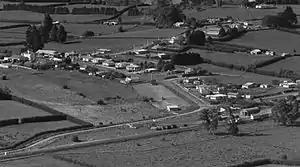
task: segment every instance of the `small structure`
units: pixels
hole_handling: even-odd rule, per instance
[[[293,82],[282,82],[284,83],[280,83],[279,86],[285,88],[296,88],[298,84]]]
[[[240,93],[234,92],[228,92],[227,95],[228,98],[237,98],[239,94]]]
[[[206,95],[206,98],[209,98],[211,100],[220,100],[227,97],[227,95],[223,94],[215,94],[213,95]]]
[[[261,83],[260,88],[270,88],[270,85],[266,84],[262,84]]]
[[[212,27],[208,28],[208,29],[204,31],[207,36],[216,37],[221,37],[225,35],[226,33],[224,28],[222,27]]]
[[[130,72],[139,71],[140,70],[140,66],[135,64],[131,64],[127,66],[126,65],[126,70]]]
[[[147,68],[149,69],[145,69],[145,73],[150,73],[159,71],[155,68]]]
[[[256,86],[256,84],[252,82],[248,82],[242,85],[242,89],[244,89],[255,88]]]
[[[114,67],[115,65],[116,64],[112,61],[106,60],[108,61],[105,61],[101,64],[108,67]]]
[[[83,56],[82,59],[82,61],[87,62],[91,62],[93,58],[90,56]]]
[[[253,55],[257,55],[262,53],[263,52],[259,49],[255,49],[249,52],[251,53],[249,54]]]
[[[250,115],[256,114],[260,112],[260,108],[258,107],[253,107],[251,108],[246,108],[241,110],[240,113],[240,117],[245,118],[249,118],[252,116]]]
[[[35,53],[32,52],[28,50],[29,51],[21,53],[21,56],[28,58],[29,61],[33,61],[37,58],[36,57]]]
[[[129,63],[123,62],[118,62],[120,63],[116,63],[115,66],[116,69],[125,69],[128,64]]]
[[[39,50],[35,53],[42,55],[50,56],[50,57],[54,56],[58,54],[58,52],[53,50]]]
[[[167,110],[170,112],[179,111],[180,110],[179,106],[175,105],[169,105],[171,106],[167,106]]]
[[[139,77],[126,77],[125,80],[126,83],[135,83],[140,81]]]
[[[0,68],[11,68],[12,65],[8,63],[3,63],[5,64],[0,64]]]
[[[91,61],[96,64],[98,63],[102,63],[106,60],[105,59],[101,58],[92,58]]]
[[[209,88],[203,85],[196,85],[196,89],[198,90],[200,94],[205,95],[211,94],[211,92]]]

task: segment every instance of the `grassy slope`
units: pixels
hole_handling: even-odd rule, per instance
[[[299,69],[300,58],[298,57],[292,57],[287,59],[286,59],[270,65],[266,66],[262,68],[263,70],[274,71],[278,72],[282,69],[286,69],[291,70],[299,74],[300,74],[300,67]]]
[[[69,155],[66,151],[64,156],[83,161],[92,164],[99,164],[117,166],[122,164],[122,166],[180,166],[203,166],[208,167],[212,166],[223,167],[225,166],[259,158],[267,158],[277,156],[281,154],[287,153],[299,150],[299,134],[294,132],[298,131],[296,127],[286,128],[273,127],[273,123],[267,122],[252,124],[240,126],[240,131],[245,133],[254,132],[251,134],[261,134],[261,136],[228,137],[211,136],[201,130],[173,135],[164,136],[165,141],[160,137],[146,139],[102,146],[97,146],[86,148],[71,150]],[[226,129],[221,129],[220,132],[222,132]]]
[[[29,117],[36,116],[43,116],[50,115],[49,113],[32,107],[26,105],[13,101],[8,101],[4,100],[6,101],[0,101],[0,109],[1,107],[0,118],[1,120],[15,118]]]

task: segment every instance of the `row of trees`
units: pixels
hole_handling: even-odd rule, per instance
[[[30,50],[35,52],[36,51],[43,48],[44,47],[44,43],[50,42],[50,41],[63,43],[65,42],[67,37],[67,33],[64,27],[65,26],[59,25],[60,26],[54,25],[53,26],[53,21],[49,14],[45,14],[45,17],[43,22],[41,26],[38,28],[34,25],[32,25],[27,28],[26,35],[26,42],[25,47]]]
[[[274,28],[279,27],[291,28],[293,25],[298,23],[297,16],[293,11],[293,9],[289,6],[288,5],[284,11],[284,12],[279,13],[276,15],[266,15],[262,20],[262,25],[265,26]]]
[[[201,54],[193,53],[179,53],[181,54],[176,54],[171,57],[171,62],[176,65],[196,65],[204,62],[203,61],[203,60],[201,56],[199,55]]]
[[[118,12],[119,11],[115,8],[110,7],[106,8],[105,7],[97,8],[91,8],[84,7],[80,8],[73,8],[73,11],[72,9],[71,14],[97,14],[112,15],[116,15]]]

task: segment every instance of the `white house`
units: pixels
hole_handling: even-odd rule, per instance
[[[28,51],[27,52],[21,53],[21,56],[28,58],[29,61],[32,61],[36,59],[36,57],[35,53]]]
[[[167,106],[167,110],[171,112],[173,111],[177,111],[180,110],[179,106],[175,105],[169,105],[171,106]]]
[[[105,61],[105,59],[101,58],[92,58],[91,61],[96,64],[97,63],[101,63]]]
[[[207,95],[211,93],[210,89],[208,87],[201,85],[196,85],[196,89],[198,90],[200,94],[205,95]]]
[[[228,92],[227,95],[228,98],[237,98],[239,94],[240,93],[234,92]]]
[[[112,61],[106,60],[108,61],[105,61],[101,64],[108,67],[114,67],[115,65],[116,64]]]
[[[58,62],[62,62],[63,61],[62,58],[58,58],[54,57],[50,59],[50,60]]]
[[[206,95],[206,98],[208,98],[212,100],[219,100],[227,97],[227,95],[223,94],[215,94],[213,95]]]
[[[130,72],[136,71],[140,70],[140,66],[135,64],[131,64],[127,66],[126,65],[126,70]]]
[[[130,83],[139,82],[140,81],[139,77],[126,77],[125,80],[126,83]]]
[[[83,56],[82,59],[82,61],[87,62],[93,61],[91,60],[94,59],[90,56]]]
[[[249,117],[248,118],[253,114],[256,114],[260,112],[260,108],[258,107],[253,107],[251,108],[246,108],[241,110],[240,112],[240,116],[244,118],[247,117],[245,118]]]
[[[155,68],[147,68],[149,69],[145,69],[145,73],[150,73],[159,71]]]
[[[255,87],[255,83],[251,82],[248,82],[242,85],[242,89],[246,89],[253,88]]]
[[[53,50],[39,50],[35,53],[42,55],[50,56],[54,56],[58,54],[58,52]]]
[[[293,82],[288,82],[286,83],[280,83],[279,86],[285,88],[296,88],[298,84]]]
[[[120,62],[115,64],[116,69],[125,69],[128,64],[129,63],[124,62]]]
[[[259,49],[255,49],[249,52],[251,53],[249,54],[254,55],[261,54],[263,52]]]
[[[261,83],[260,88],[269,88],[271,86],[267,84],[262,84]]]

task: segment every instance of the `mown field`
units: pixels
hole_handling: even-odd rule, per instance
[[[165,109],[169,105],[178,105],[180,108],[183,107],[189,106],[188,102],[179,97],[169,90],[163,86],[159,85],[154,86],[150,84],[138,84],[140,85],[136,85],[135,88],[139,93],[141,95],[152,98],[155,100],[154,104],[160,108]],[[165,98],[165,100],[162,100],[162,98]]]
[[[69,121],[57,121],[53,122],[33,123],[22,124],[20,125],[16,125],[1,127],[0,136],[0,145],[3,146],[8,146],[24,140],[38,133],[45,131],[52,130],[69,127],[74,126],[78,126],[78,124],[73,123]]]
[[[200,129],[196,131],[188,132],[177,134],[138,140],[100,146],[86,147],[62,152],[58,155],[94,165],[100,164],[108,166],[158,166],[199,166],[212,167],[210,166],[222,167],[247,161],[264,158],[277,157],[282,154],[292,153],[299,149],[299,134],[296,132],[298,127],[291,127],[287,128],[274,126],[271,121],[257,123],[239,126],[241,133],[245,135],[240,137],[235,137],[223,135],[217,136],[208,135],[204,130]],[[219,135],[227,129],[221,127],[218,131]]]
[[[3,164],[4,167],[41,167],[39,166],[48,167],[80,167],[82,166],[71,163],[55,159],[53,157],[49,156],[44,156],[42,157],[35,157],[23,159],[16,160],[12,161],[2,162],[0,163]]]
[[[248,82],[264,83],[271,84],[272,82],[272,80],[285,80],[284,78],[280,78],[276,77],[266,76],[253,73],[244,72],[240,71],[232,70],[225,68],[207,64],[202,64],[198,66],[211,72],[217,73],[222,75],[224,76],[214,76],[214,78],[216,78],[218,82],[224,83],[241,84]]]
[[[300,57],[290,57],[292,58],[285,59],[273,64],[266,66],[262,68],[261,69],[269,71],[273,71],[280,72],[281,69],[291,70],[295,72],[296,73],[300,74],[300,69],[299,65],[300,61]]]
[[[14,101],[6,100],[0,100],[0,106],[1,110],[0,115],[0,119],[2,120],[16,118],[29,117],[38,116],[42,116],[51,115],[51,114],[42,110],[19,103]]]
[[[276,52],[279,52],[279,54],[283,52],[293,52],[294,49],[298,50],[300,39],[298,35],[297,35],[286,32],[283,32],[275,30],[264,30],[266,31],[249,32],[247,33],[243,36],[239,38],[233,40],[228,43],[230,43],[243,45],[253,47],[264,48],[272,50]]]
[[[257,63],[263,61],[268,60],[272,58],[271,56],[261,55],[251,55],[247,53],[225,53],[208,51],[193,49],[188,52],[199,53],[201,57],[211,60],[215,62],[222,62],[230,64],[238,65],[246,67],[249,65]]]

